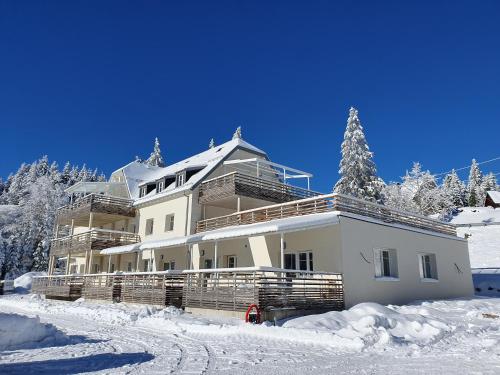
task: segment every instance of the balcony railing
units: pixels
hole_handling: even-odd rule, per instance
[[[333,211],[342,211],[376,219],[388,223],[400,224],[450,235],[456,236],[456,226],[415,213],[401,211],[384,206],[359,199],[339,194],[328,194],[306,199],[239,212],[232,214],[198,221],[197,226],[197,232],[202,232],[230,226],[249,224],[290,217]]]
[[[83,214],[87,214],[91,212],[100,213],[111,214],[131,217],[135,217],[135,210],[133,206],[133,201],[129,199],[98,194],[89,194],[80,198],[79,198],[70,204],[59,208],[57,212],[58,218],[60,221],[68,220],[73,217]]]
[[[101,250],[106,248],[131,244],[140,242],[140,236],[134,233],[110,230],[98,229],[93,229],[86,232],[68,236],[51,240],[51,255],[65,255],[69,252],[74,253],[80,253],[89,250]]]
[[[239,195],[271,202],[281,203],[321,195],[321,193],[267,179],[260,178],[239,172],[232,172],[222,176],[209,180],[203,182],[200,187],[199,198],[199,203],[208,203],[236,195]]]

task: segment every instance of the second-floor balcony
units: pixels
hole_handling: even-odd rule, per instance
[[[336,211],[348,213],[370,218],[387,223],[403,225],[454,236],[456,236],[456,226],[415,213],[402,211],[348,196],[334,193],[295,201],[242,211],[231,214],[198,221],[196,229],[198,233],[231,226],[250,224],[305,215]]]
[[[93,229],[86,232],[54,239],[51,242],[51,255],[60,256],[64,256],[69,253],[74,254],[82,254],[89,250],[100,250],[111,247],[133,244],[140,242],[140,236],[137,234],[129,232],[99,229]]]
[[[69,204],[58,209],[57,214],[57,220],[58,224],[69,224],[73,220],[86,222],[90,213],[109,215],[124,217],[135,217],[135,209],[133,206],[133,201],[129,199],[99,194],[88,194],[73,201]],[[99,223],[94,222],[96,226]]]

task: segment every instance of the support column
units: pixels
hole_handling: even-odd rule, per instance
[[[108,263],[108,268],[107,272],[110,273],[111,271],[111,262],[112,256],[110,253]]]
[[[280,238],[280,250],[281,268],[284,269],[285,267],[285,262],[284,249],[285,245],[284,238],[284,233],[281,233]]]
[[[136,265],[135,272],[139,272],[139,252],[136,252]]]
[[[87,274],[88,268],[88,260],[89,262],[88,255],[88,250],[86,250],[85,253],[85,259],[84,270],[84,274]]]
[[[239,195],[237,198],[237,212],[240,212],[241,210],[241,198]]]
[[[94,214],[91,212],[90,211],[89,220],[89,225],[88,229],[91,230],[92,228],[93,222],[93,218]]]
[[[153,270],[153,249],[150,250],[149,266],[149,271],[152,272]]]
[[[71,256],[71,252],[68,252],[66,264],[66,275],[69,275],[70,273],[70,266]]]
[[[214,254],[215,252],[214,259],[214,268],[218,268],[218,243],[216,240],[214,247]]]
[[[90,250],[89,266],[88,273],[91,274],[92,272],[92,264],[93,252],[94,251]]]
[[[74,233],[74,219],[72,219],[71,222],[70,235],[73,235]]]

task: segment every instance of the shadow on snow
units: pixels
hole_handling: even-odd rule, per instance
[[[63,359],[55,359],[40,361],[5,364],[0,365],[0,374],[53,374],[64,375],[77,374],[85,372],[99,371],[116,368],[128,365],[138,364],[152,360],[155,357],[151,354],[142,352],[140,353],[123,353],[119,354],[111,353],[97,354],[84,357],[79,357]]]

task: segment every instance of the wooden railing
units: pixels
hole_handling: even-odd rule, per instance
[[[59,275],[57,276],[34,277],[32,284],[32,293],[42,294],[53,298],[70,299],[77,299],[81,297],[83,285],[83,275]]]
[[[454,225],[430,218],[414,213],[401,211],[384,206],[359,199],[339,194],[329,194],[306,199],[239,212],[228,215],[198,221],[197,226],[197,232],[202,232],[230,226],[249,224],[290,217],[333,211],[338,211],[351,213],[372,218],[388,223],[400,224],[450,235],[456,235],[456,229]]]
[[[74,202],[65,206],[59,208],[57,212],[58,219],[66,220],[75,215],[75,214],[91,212],[105,213],[121,215],[131,217],[135,216],[135,210],[133,206],[133,200],[99,194],[89,194],[75,200]]]
[[[140,236],[134,233],[119,231],[99,229],[93,229],[86,232],[68,236],[51,240],[51,255],[63,255],[69,252],[75,253],[90,250],[101,250],[110,247],[132,244],[140,242]]]
[[[265,270],[255,270],[235,269],[220,271],[214,270],[186,271],[186,276],[183,294],[183,306],[187,307],[220,310],[237,311],[246,311],[250,305],[255,304],[262,310],[271,309],[320,310],[342,310],[344,307],[343,274],[333,273],[307,272],[292,270],[273,269]]]
[[[267,201],[280,203],[316,196],[322,194],[317,192],[267,179],[260,178],[239,172],[232,172],[225,175],[209,180],[205,181],[200,185],[199,200],[200,203],[207,203],[235,195],[240,195],[250,197]]]

